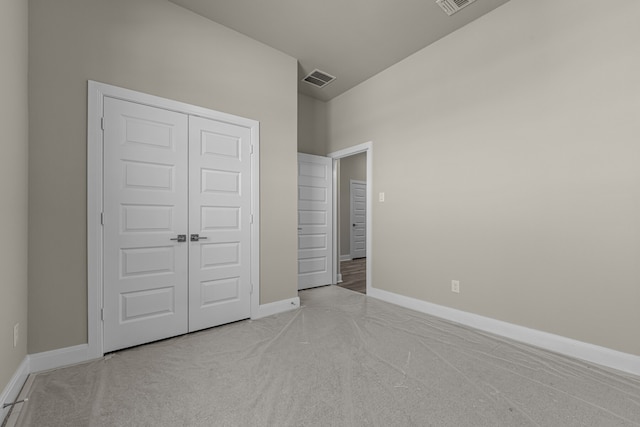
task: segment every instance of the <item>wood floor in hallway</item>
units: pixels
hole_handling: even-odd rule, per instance
[[[340,264],[340,269],[342,276],[342,282],[338,286],[354,291],[366,294],[366,258],[360,258],[348,261],[342,261]]]

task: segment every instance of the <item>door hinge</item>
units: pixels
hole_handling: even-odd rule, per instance
[[[250,146],[250,154],[253,154],[254,152],[254,146],[252,143]]]
[[[104,225],[104,214],[102,211],[100,214],[100,222],[103,227]]]
[[[105,128],[105,124],[104,117],[102,117],[101,120],[101,128],[104,132]]]
[[[254,290],[253,284],[252,282],[250,285],[250,294],[253,294],[253,288]]]
[[[254,222],[254,215],[252,214],[250,214],[250,224],[253,224]]]
[[[104,308],[101,308],[101,320],[104,321]]]

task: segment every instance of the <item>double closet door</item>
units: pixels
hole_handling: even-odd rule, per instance
[[[103,144],[103,189],[103,345],[106,352],[141,344],[247,318],[251,315],[251,131],[245,127],[112,98],[104,97]]]

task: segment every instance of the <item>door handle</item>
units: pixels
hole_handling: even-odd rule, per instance
[[[190,237],[190,241],[193,242],[199,242],[197,241],[208,239],[207,237],[202,237],[198,235],[200,234],[191,234]]]
[[[184,234],[180,234],[175,238],[174,238],[169,239],[175,241],[180,242],[186,242],[186,235]]]

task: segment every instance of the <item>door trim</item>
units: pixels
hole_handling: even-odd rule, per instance
[[[260,280],[259,201],[259,121],[240,117],[164,98],[89,80],[88,85],[87,148],[87,261],[88,265],[87,288],[87,311],[88,355],[89,359],[103,357],[103,329],[101,316],[103,288],[103,244],[101,218],[103,210],[103,154],[102,145],[103,141],[102,128],[103,106],[104,97],[110,97],[122,100],[228,123],[249,128],[251,133],[253,152],[251,159],[251,208],[253,219],[251,226],[251,318],[260,317]]]
[[[367,153],[366,160],[367,209],[366,216],[366,251],[367,255],[366,270],[366,291],[368,295],[373,285],[372,271],[373,259],[372,240],[373,218],[372,205],[373,199],[372,195],[373,191],[373,142],[370,141],[330,153],[326,156],[333,159],[333,182],[334,190],[333,195],[334,201],[333,212],[334,222],[338,217],[337,206],[338,188],[338,180],[337,161],[342,158],[361,153]],[[338,234],[337,227],[334,227],[333,236],[334,253],[333,272],[333,284],[337,283],[338,277],[339,256],[338,251]]]

